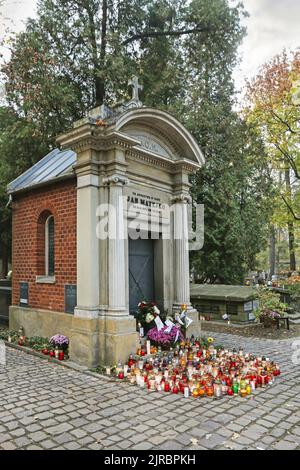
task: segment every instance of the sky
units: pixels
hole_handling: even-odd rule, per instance
[[[293,49],[300,47],[300,0],[242,0],[246,9],[250,13],[250,17],[243,20],[243,24],[247,27],[248,34],[239,50],[241,58],[241,62],[234,72],[235,85],[238,90],[242,88],[245,78],[250,78],[256,75],[261,65],[270,59],[284,48]],[[36,0],[0,0],[0,13],[2,13],[2,18],[0,15],[0,37],[3,35],[7,27],[14,31],[20,31],[24,26],[24,22],[28,16],[34,16],[36,9]],[[228,0],[234,5],[238,0]]]

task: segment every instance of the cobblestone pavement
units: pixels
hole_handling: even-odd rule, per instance
[[[293,340],[282,341],[260,340],[224,334],[215,334],[216,342],[232,346],[244,345],[245,351],[266,354],[281,364],[282,374],[273,386],[256,392],[253,396],[245,398],[236,397],[217,400],[206,398],[201,400],[168,394],[150,393],[124,383],[113,383],[105,378],[90,376],[40,359],[13,349],[7,348],[7,366],[0,366],[0,449],[146,449],[192,449],[300,449],[300,400],[299,365],[292,364]]]

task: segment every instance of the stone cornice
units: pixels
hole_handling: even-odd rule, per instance
[[[75,165],[74,168],[75,171],[77,175],[91,174],[98,175],[98,165],[96,161],[90,160],[88,161],[80,162]]]
[[[201,166],[197,163],[190,160],[182,159],[183,160],[178,160],[174,162],[175,170],[175,172],[185,172],[191,174],[196,172]]]
[[[156,167],[165,169],[166,170],[170,172],[174,169],[174,162],[163,157],[161,157],[155,154],[152,154],[141,149],[135,150],[137,151],[131,150],[127,151],[126,156],[129,160],[139,161],[139,162]]]
[[[70,148],[77,153],[79,153],[89,149],[96,150],[106,150],[120,148],[124,150],[128,150],[134,146],[139,144],[139,140],[122,133],[108,129],[98,128],[92,124],[85,124],[80,127],[72,130],[67,133],[62,135],[57,138],[57,142],[60,144],[62,148]]]

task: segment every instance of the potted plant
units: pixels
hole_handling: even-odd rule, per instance
[[[259,305],[254,311],[255,317],[256,315],[256,320],[263,324],[265,328],[274,327],[277,323],[277,319],[284,315],[287,307],[286,305],[280,301],[280,295],[272,290],[264,287],[258,289],[258,293]]]
[[[163,349],[168,349],[174,346],[184,340],[184,336],[181,331],[179,323],[170,329],[166,325],[159,331],[156,326],[152,328],[148,331],[147,336],[153,345],[160,347]]]
[[[54,348],[60,350],[64,352],[64,355],[67,355],[68,345],[69,347],[69,341],[68,337],[65,336],[60,334],[55,334],[57,335],[52,336],[49,341]]]
[[[276,319],[280,318],[282,316],[278,312],[267,309],[266,309],[262,311],[260,315],[260,320],[263,325],[265,328],[269,328],[273,327],[277,325],[277,323]]]

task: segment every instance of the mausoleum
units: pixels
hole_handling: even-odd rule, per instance
[[[190,304],[190,290],[188,232],[188,211],[190,183],[189,178],[204,162],[204,157],[195,140],[182,124],[167,112],[142,106],[138,96],[139,85],[133,80],[134,92],[131,101],[113,109],[103,106],[93,110],[83,119],[74,123],[72,129],[56,138],[59,146],[8,186],[13,213],[12,305],[10,309],[10,328],[15,329],[22,325],[27,336],[50,336],[56,333],[66,334],[70,339],[70,358],[91,367],[100,364],[111,364],[124,359],[137,348],[136,322],[133,315],[140,300],[155,300],[163,311],[173,312],[183,303],[188,305],[188,316],[193,319],[190,332],[197,333],[199,327],[198,314]]]

